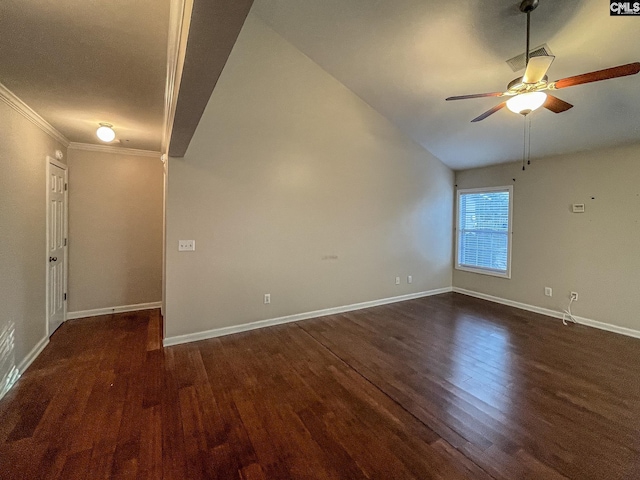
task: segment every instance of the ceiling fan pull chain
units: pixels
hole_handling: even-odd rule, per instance
[[[529,165],[531,164],[530,160],[531,146],[531,118],[529,115],[528,126],[528,148],[527,165]]]
[[[525,167],[526,149],[526,116],[524,116],[524,120],[523,127],[524,125],[523,132],[523,149],[522,166],[522,170],[525,171]]]

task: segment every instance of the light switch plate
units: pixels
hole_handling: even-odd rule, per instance
[[[195,251],[195,240],[179,240],[178,251]]]

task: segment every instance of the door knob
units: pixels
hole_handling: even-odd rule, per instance
[[[57,257],[49,257],[49,261],[51,262],[55,262],[57,261]]]

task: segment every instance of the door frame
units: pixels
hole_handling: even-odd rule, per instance
[[[64,262],[64,279],[63,281],[65,296],[68,291],[68,222],[68,166],[60,161],[50,156],[46,156],[46,177],[45,186],[46,190],[45,213],[46,220],[45,251],[45,273],[46,281],[45,310],[46,332],[46,337],[49,338],[51,333],[49,330],[49,297],[50,293],[49,284],[49,241],[51,233],[50,230],[49,206],[50,200],[50,189],[51,165],[61,168],[64,172],[65,189],[64,192],[64,227],[63,227],[66,244],[64,248],[65,255]],[[67,319],[67,300],[65,299],[63,303],[63,324]]]

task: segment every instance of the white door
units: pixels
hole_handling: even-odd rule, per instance
[[[47,261],[48,265],[47,300],[48,334],[52,335],[65,319],[66,311],[66,235],[67,228],[66,221],[66,170],[49,162],[47,220]]]

